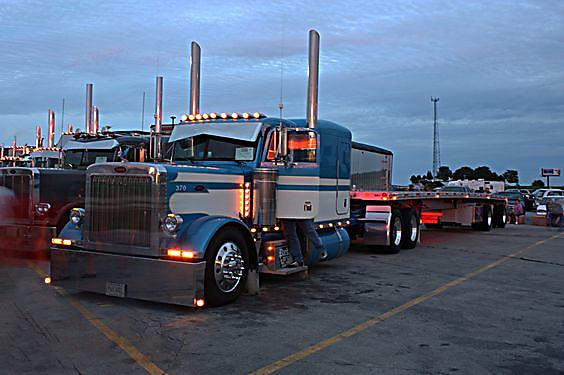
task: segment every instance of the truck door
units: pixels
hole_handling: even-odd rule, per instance
[[[318,134],[310,129],[288,129],[288,156],[289,160],[285,163],[276,163],[274,159],[275,151],[273,137],[271,136],[265,164],[278,170],[277,209],[277,218],[296,219],[306,219],[315,218],[319,211],[319,199],[320,185],[318,155]]]
[[[346,215],[349,213],[350,205],[349,199],[350,199],[349,193],[350,187],[350,153],[351,145],[345,142],[340,142],[338,146],[337,164],[336,167],[337,168],[336,175],[337,176],[336,183],[336,213],[339,215]]]

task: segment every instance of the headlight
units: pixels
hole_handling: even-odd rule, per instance
[[[170,234],[174,234],[179,228],[182,225],[183,221],[182,217],[178,215],[173,214],[169,214],[163,219],[162,226],[162,230]]]
[[[35,208],[36,214],[40,216],[45,215],[47,214],[51,207],[52,206],[48,203],[39,203],[35,205]]]
[[[70,219],[71,223],[77,226],[81,224],[82,224],[83,221],[85,216],[85,210],[81,208],[73,208],[71,211],[70,215]]]

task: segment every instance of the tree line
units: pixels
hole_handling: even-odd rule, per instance
[[[517,184],[519,183],[519,178],[518,171],[509,169],[500,174],[497,173],[487,166],[479,166],[475,168],[472,168],[468,166],[464,166],[457,169],[453,172],[448,166],[441,166],[438,171],[436,179],[444,181],[455,180],[472,180],[483,179],[489,181],[503,181],[508,183]],[[433,176],[431,171],[427,171],[426,175],[411,175],[410,180],[413,184],[433,180]]]

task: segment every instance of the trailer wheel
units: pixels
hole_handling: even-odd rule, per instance
[[[481,221],[473,224],[472,228],[476,230],[486,231],[490,231],[492,228],[493,224],[493,220],[491,208],[489,205],[485,205],[480,209],[482,210]]]
[[[390,244],[387,248],[388,252],[392,254],[395,254],[399,252],[401,248],[402,239],[403,231],[402,216],[400,210],[393,210],[392,213],[389,231],[390,231]]]
[[[223,230],[213,238],[209,245],[205,255],[206,263],[204,287],[205,289],[205,299],[208,304],[214,306],[220,306],[235,301],[243,291],[246,283],[249,267],[249,258],[247,245],[242,234],[233,228],[228,228]]]
[[[494,215],[495,227],[500,228],[504,228],[506,224],[507,220],[507,215],[506,211],[505,206],[500,206],[498,205],[494,207]]]
[[[420,227],[419,218],[415,209],[408,209],[404,211],[403,220],[403,233],[401,244],[401,249],[412,249],[416,247],[419,236],[419,231]]]

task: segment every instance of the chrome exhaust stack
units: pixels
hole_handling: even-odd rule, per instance
[[[35,147],[38,148],[42,147],[41,129],[41,127],[40,125],[36,125],[36,142]]]
[[[162,120],[163,89],[163,76],[156,76],[156,91],[155,112],[154,116],[155,120],[155,126],[151,138],[151,143],[152,159],[161,159],[161,142]]]
[[[99,131],[99,111],[97,106],[93,106],[92,109],[92,132],[93,134],[97,134]]]
[[[313,29],[309,31],[309,43],[308,66],[308,83],[307,106],[307,124],[308,128],[315,128],[316,126],[318,115],[318,93],[319,71],[319,59],[320,37],[318,32]]]
[[[200,113],[200,74],[201,48],[197,42],[193,41],[191,44],[190,71],[190,110],[189,114],[193,114],[194,115]]]
[[[91,132],[92,134],[92,106],[93,88],[93,84],[89,83],[87,84],[86,85],[86,101],[85,128],[85,132],[90,134]]]
[[[48,146],[49,148],[54,147],[55,129],[55,114],[53,110],[49,109],[48,126]]]

